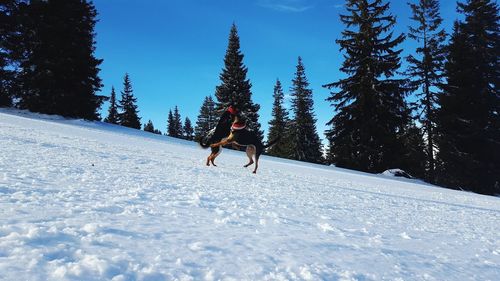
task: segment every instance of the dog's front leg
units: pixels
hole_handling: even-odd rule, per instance
[[[223,141],[216,143],[210,145],[211,148],[214,148],[219,146],[223,146],[229,143],[227,140],[223,140]]]
[[[210,147],[215,148],[215,147],[227,145],[228,144],[233,142],[232,133],[230,136],[221,140],[220,142],[216,143],[210,145]]]

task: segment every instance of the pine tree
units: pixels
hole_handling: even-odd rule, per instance
[[[175,106],[173,115],[173,119],[174,135],[172,135],[173,137],[182,138],[183,136],[183,127],[180,113],[177,106]]]
[[[441,184],[451,187],[460,188],[486,194],[500,193],[500,126],[499,59],[500,55],[499,8],[495,1],[483,0],[469,0],[458,3],[458,11],[464,15],[464,21],[459,21],[455,23],[449,47],[448,61],[445,66],[445,73],[447,80],[443,93],[439,99],[440,108],[438,112],[439,148],[438,157],[442,163],[439,180]]]
[[[21,58],[20,64],[19,83],[22,87],[20,106],[32,111],[93,120],[99,120],[99,110],[106,97],[95,94],[102,88],[101,80],[98,75],[102,61],[94,57],[95,45],[94,37],[97,12],[92,2],[85,0],[51,0],[47,1],[33,0],[27,4],[23,4],[19,14],[22,22],[20,31],[22,35],[17,48],[16,55]]]
[[[269,123],[269,132],[267,138],[269,142],[280,136],[280,140],[274,145],[267,150],[268,154],[274,156],[285,158],[290,156],[290,146],[288,134],[289,134],[289,125],[290,121],[287,110],[284,107],[284,95],[281,83],[278,78],[274,87],[273,100],[274,98],[272,113],[272,119]]]
[[[235,23],[233,24],[230,33],[228,47],[225,55],[224,62],[225,66],[220,75],[221,84],[217,86],[215,95],[218,101],[216,107],[218,111],[224,110],[230,105],[235,106],[248,120],[247,125],[249,129],[253,130],[257,133],[261,140],[263,139],[263,133],[260,129],[261,125],[258,120],[259,116],[258,111],[260,109],[260,105],[253,103],[251,99],[252,94],[251,89],[251,84],[246,77],[247,73],[247,69],[243,62],[243,55],[240,50],[240,41]]]
[[[144,126],[143,130],[149,132],[154,133],[155,131],[154,125],[153,124],[151,120],[148,120],[147,124],[144,124]]]
[[[427,167],[428,173],[426,178],[431,182],[435,182],[435,158],[434,154],[436,135],[435,133],[438,90],[442,82],[445,54],[444,42],[446,38],[446,33],[441,27],[442,19],[439,12],[439,0],[419,0],[417,4],[409,4],[412,10],[413,15],[411,19],[417,23],[417,27],[410,27],[409,37],[417,42],[419,45],[416,50],[419,57],[411,55],[406,58],[410,64],[407,73],[411,80],[410,84],[413,89],[421,91],[416,95],[418,99],[413,105],[423,129],[427,141],[425,150],[427,155]]]
[[[168,118],[167,123],[167,135],[173,137],[177,137],[176,124],[175,125],[174,114],[173,116],[172,110],[169,110]]]
[[[116,95],[114,87],[112,87],[110,101],[110,106],[108,112],[108,116],[104,119],[104,123],[105,122],[113,124],[119,124],[119,119],[118,106],[116,100]]]
[[[195,128],[195,139],[198,140],[202,138],[212,129],[217,125],[218,115],[215,110],[215,103],[211,96],[206,96],[200,109]]]
[[[151,120],[149,120],[147,124],[144,125],[144,131],[151,132],[155,134],[159,134],[160,135],[162,134],[160,130],[154,128],[154,126]]]
[[[390,168],[398,167],[401,163],[401,156],[407,154],[404,137],[405,127],[409,124],[410,118],[409,110],[405,101],[405,80],[394,77],[400,66],[400,54],[402,50],[394,50],[405,38],[402,34],[393,39],[392,29],[396,22],[395,17],[388,13],[389,5],[382,0],[348,0],[346,5],[348,14],[340,16],[341,21],[348,27],[342,32],[343,38],[336,41],[345,53],[345,60],[340,70],[348,75],[348,77],[324,86],[330,89],[340,89],[327,99],[334,106],[336,115],[327,123],[333,127],[326,132],[330,145],[328,158],[332,159],[337,166],[371,172],[380,172]]]
[[[141,129],[140,119],[138,116],[138,112],[136,103],[137,101],[133,94],[132,85],[128,73],[125,73],[123,85],[124,89],[121,93],[121,100],[119,101],[119,105],[121,112],[119,115],[120,125],[127,127],[138,129]]]
[[[14,40],[16,35],[16,9],[18,4],[16,0],[5,0],[0,3],[0,26],[0,107],[8,107],[12,106],[13,87],[15,84],[14,80],[15,76],[15,72],[12,68],[13,62],[12,52],[16,45]]]
[[[185,119],[183,131],[184,135],[184,138],[187,140],[193,140],[194,138],[194,130],[191,123],[190,119],[187,116]]]
[[[405,149],[405,154],[400,156],[401,162],[400,160],[399,167],[404,170],[408,172],[412,176],[420,179],[426,177],[426,163],[428,155],[425,152],[426,145],[424,142],[424,137],[420,128],[419,128],[411,121],[404,129],[400,135],[404,145]]]
[[[290,158],[302,161],[317,163],[322,162],[321,142],[317,132],[315,115],[313,109],[313,95],[312,90],[308,88],[309,84],[305,73],[305,69],[301,57],[298,57],[298,63],[296,69],[295,77],[292,81],[293,85],[291,89],[292,103],[292,108],[294,113],[294,117],[291,126],[291,145]]]

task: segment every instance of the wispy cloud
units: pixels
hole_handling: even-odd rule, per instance
[[[306,11],[314,7],[313,5],[309,5],[305,4],[309,1],[303,0],[259,0],[258,3],[259,6],[283,12],[293,12],[297,13]]]

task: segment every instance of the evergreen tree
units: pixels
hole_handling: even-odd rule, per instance
[[[177,137],[176,126],[173,113],[172,114],[172,110],[169,110],[168,118],[167,123],[167,135],[173,137]]]
[[[119,124],[120,119],[119,121],[118,105],[116,99],[116,95],[114,87],[112,87],[110,101],[110,106],[108,112],[108,116],[104,119],[104,123],[105,122],[113,124]]]
[[[159,134],[160,135],[162,134],[160,130],[154,128],[154,126],[151,120],[149,120],[147,124],[144,125],[144,131],[151,132],[155,134]]]
[[[259,116],[258,111],[260,109],[260,105],[253,103],[251,99],[252,94],[251,89],[251,84],[247,78],[246,79],[247,69],[243,62],[243,55],[240,50],[240,42],[235,23],[233,24],[230,33],[228,47],[225,55],[224,62],[225,66],[220,75],[221,84],[216,87],[217,109],[220,111],[225,109],[230,105],[235,106],[248,120],[247,125],[249,129],[253,130],[257,133],[261,140],[263,139],[263,132],[260,130],[261,126],[258,120]]]
[[[94,33],[97,12],[92,2],[85,0],[32,0],[27,4],[23,4],[19,14],[22,22],[20,31],[22,35],[16,50],[16,56],[22,58],[20,65],[19,82],[22,87],[20,106],[32,111],[53,114],[59,114],[63,116],[96,120],[100,119],[98,112],[105,98],[96,94],[102,86],[98,67],[103,61],[94,57],[95,46]]]
[[[148,120],[147,124],[144,124],[144,126],[143,130],[149,132],[154,133],[155,131],[154,125],[153,124],[151,120]]]
[[[290,156],[290,141],[288,136],[289,132],[289,125],[290,121],[287,110],[284,107],[284,95],[281,83],[278,78],[274,89],[273,97],[274,99],[272,111],[272,119],[269,123],[269,131],[267,139],[271,141],[278,137],[282,137],[278,142],[267,150],[268,154],[274,156],[285,158]]]
[[[191,123],[190,119],[187,116],[185,119],[183,131],[184,135],[184,138],[187,140],[193,140],[194,138],[194,130]]]
[[[438,157],[442,163],[439,180],[441,184],[452,187],[465,189],[486,194],[500,193],[500,126],[499,59],[500,55],[499,12],[498,4],[494,1],[484,0],[468,0],[458,3],[458,11],[464,15],[464,21],[455,22],[449,48],[448,61],[445,66],[445,73],[447,80],[443,94],[439,97],[438,126],[440,135]]]
[[[291,145],[290,158],[302,161],[317,163],[322,162],[321,142],[316,129],[316,121],[313,109],[313,95],[312,90],[308,88],[309,84],[305,74],[305,69],[301,57],[298,57],[298,63],[296,69],[295,77],[292,81],[293,85],[291,89],[292,103],[292,108],[294,113],[294,117],[291,126]]]
[[[173,116],[173,135],[170,135],[177,138],[182,138],[183,136],[183,129],[181,117],[177,106],[175,106]]]
[[[396,22],[395,17],[388,13],[389,5],[382,0],[348,0],[346,5],[348,14],[340,16],[341,21],[348,27],[342,32],[343,38],[336,41],[345,53],[345,60],[340,70],[348,75],[348,77],[324,86],[330,89],[340,89],[327,99],[334,106],[336,114],[327,124],[333,126],[326,133],[331,146],[328,151],[329,157],[337,166],[371,172],[379,172],[402,165],[401,156],[408,154],[405,145],[404,132],[410,121],[409,110],[405,102],[406,80],[394,78],[400,66],[400,54],[402,50],[394,50],[405,38],[402,34],[393,39],[392,29]]]
[[[330,165],[335,163],[336,161],[335,151],[334,146],[334,140],[331,134],[327,134],[330,132],[329,131],[325,132],[327,142],[328,140],[328,145],[326,148],[325,162]]]
[[[16,45],[14,40],[16,39],[16,10],[18,1],[14,0],[4,0],[0,2],[0,26],[0,107],[7,107],[12,106],[13,87],[15,84],[14,80],[16,71],[12,70],[13,62],[12,52]]]
[[[141,129],[140,119],[138,116],[138,112],[136,103],[137,101],[133,94],[132,85],[128,73],[125,73],[123,85],[124,89],[121,93],[121,99],[119,102],[119,106],[121,110],[119,117],[120,125],[127,127],[138,129]]]
[[[407,171],[412,176],[418,178],[423,178],[426,176],[427,158],[428,156],[425,152],[426,145],[424,141],[424,137],[420,128],[419,128],[411,121],[404,129],[403,133],[401,134],[401,138],[405,147],[405,154],[400,156],[401,161],[398,166],[405,171]]]
[[[198,140],[205,136],[208,132],[216,126],[219,117],[215,110],[215,103],[211,96],[206,96],[200,109],[195,128],[195,139]]]
[[[418,99],[413,105],[424,131],[427,142],[425,150],[427,155],[427,166],[428,174],[426,178],[433,183],[435,179],[435,158],[434,153],[436,136],[435,131],[438,90],[442,82],[443,71],[445,58],[444,42],[446,38],[446,33],[441,27],[442,19],[439,12],[439,0],[419,0],[417,4],[409,4],[411,8],[413,15],[411,19],[417,23],[417,27],[410,27],[410,32],[408,36],[419,44],[416,50],[419,57],[411,55],[406,58],[410,65],[406,74],[413,80],[409,81],[413,89],[421,91],[416,95]]]

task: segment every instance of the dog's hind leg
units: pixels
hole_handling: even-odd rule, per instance
[[[217,166],[214,161],[217,156],[222,152],[222,147],[217,147],[211,155],[210,162],[211,162],[213,166]]]
[[[255,175],[258,168],[258,165],[259,159],[262,153],[264,148],[260,146],[257,146],[255,152],[255,167],[253,172]]]
[[[214,147],[211,149],[211,153],[207,158],[206,165],[209,167],[211,162],[213,166],[217,166],[214,162],[215,158],[219,155],[221,151],[221,147]]]
[[[210,160],[213,166],[217,167],[217,166],[214,161],[217,156],[218,155],[213,155]]]
[[[256,154],[255,157],[255,167],[253,172],[255,175],[258,168],[258,163],[260,155]]]
[[[253,157],[255,154],[255,146],[251,145],[248,145],[246,149],[246,153],[249,159],[249,163],[243,166],[246,168],[253,164],[254,162]]]

